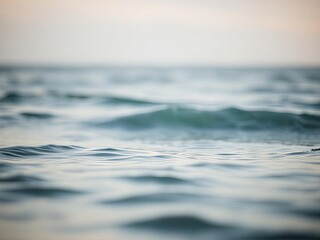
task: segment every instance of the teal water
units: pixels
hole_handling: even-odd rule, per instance
[[[320,239],[320,69],[248,68],[136,68],[132,67],[94,68],[46,68],[0,67],[0,227],[1,239],[222,239]]]

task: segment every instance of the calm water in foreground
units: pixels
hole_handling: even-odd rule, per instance
[[[250,69],[196,68],[129,68],[81,69],[9,68],[1,67],[0,72],[0,238],[4,240],[89,239],[98,240],[137,239],[219,239],[223,240],[244,239],[320,239],[320,69]]]

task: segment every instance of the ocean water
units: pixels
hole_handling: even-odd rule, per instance
[[[0,238],[4,240],[99,239],[209,239],[320,239],[320,68],[290,68],[213,68],[199,67],[159,68],[127,67],[92,68],[46,68],[0,67]]]

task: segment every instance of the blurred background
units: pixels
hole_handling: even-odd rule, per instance
[[[164,0],[116,0],[69,0],[65,1],[39,0],[0,0],[0,32],[1,36],[0,55],[0,62],[4,64],[16,63],[25,64],[94,64],[106,65],[111,64],[132,65],[202,65],[314,65],[320,64],[319,48],[320,36],[320,2],[316,0],[224,0],[174,0],[170,1]]]

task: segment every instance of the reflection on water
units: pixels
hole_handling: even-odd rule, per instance
[[[72,69],[43,69],[3,68],[0,72],[0,145],[0,230],[2,239],[221,239],[318,239],[320,235],[320,190],[319,151],[320,115],[319,108],[320,84],[320,69],[274,69],[146,68]]]

